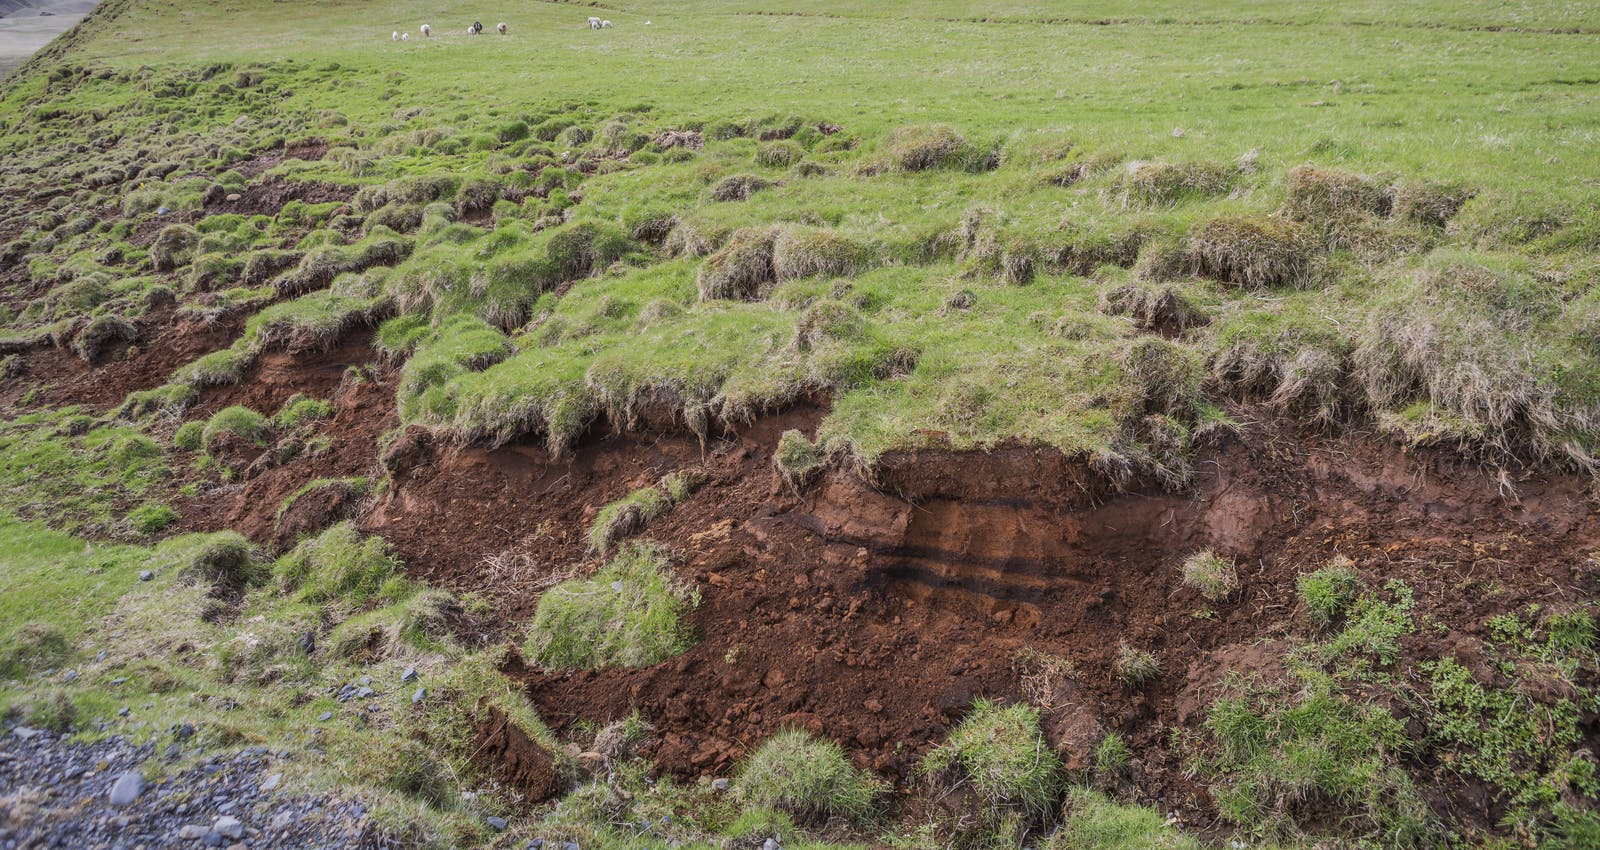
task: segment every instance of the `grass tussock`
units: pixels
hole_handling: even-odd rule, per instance
[[[802,493],[824,469],[826,460],[819,447],[798,430],[790,429],[781,435],[773,456],[773,464],[780,478],[791,491],[797,494]]]
[[[1172,285],[1155,288],[1130,283],[1104,291],[1100,297],[1100,310],[1108,315],[1128,317],[1137,329],[1174,335],[1206,322],[1205,314],[1186,297],[1181,289]]]
[[[386,584],[398,574],[399,563],[386,540],[376,536],[363,537],[349,521],[335,524],[314,537],[304,540],[274,563],[273,571],[282,589],[300,601],[317,605],[334,603],[356,609],[381,594]]]
[[[982,799],[985,816],[994,817],[1012,811],[1029,820],[1046,816],[1064,787],[1064,773],[1059,759],[1046,742],[1040,730],[1037,710],[1027,705],[1004,706],[982,699],[974,703],[968,715],[943,744],[928,754],[921,769],[936,781],[967,785]]]
[[[1307,285],[1311,274],[1314,246],[1308,230],[1298,223],[1284,219],[1243,216],[1225,216],[1208,220],[1194,228],[1186,238],[1185,253],[1189,267],[1199,276],[1249,289],[1292,288]]]
[[[1297,591],[1302,603],[1314,622],[1324,626],[1330,625],[1342,618],[1355,602],[1363,587],[1351,561],[1340,556],[1330,563],[1312,572],[1300,575],[1297,581]]]
[[[553,669],[592,669],[648,666],[680,654],[694,642],[684,615],[699,604],[698,592],[672,575],[663,551],[653,544],[635,543],[622,548],[596,575],[588,579],[574,579],[553,586],[541,597],[523,649],[529,660]]]
[[[1197,838],[1185,834],[1162,814],[1153,809],[1118,801],[1097,790],[1076,785],[1069,793],[1064,809],[1061,827],[1040,845],[1044,850],[1198,850],[1207,846]]]
[[[835,816],[859,822],[872,814],[875,798],[884,787],[869,774],[852,767],[842,748],[834,742],[816,738],[804,730],[793,729],[779,732],[761,744],[742,766],[731,788],[735,796],[747,805],[778,809],[802,824],[820,824]]]
[[[1122,206],[1169,206],[1190,198],[1200,198],[1224,194],[1231,190],[1238,177],[1238,170],[1232,166],[1212,161],[1199,160],[1177,163],[1142,161],[1128,162],[1112,189]]]
[[[773,244],[773,270],[775,278],[780,282],[817,275],[832,277],[849,277],[858,274],[868,266],[871,256],[868,247],[849,237],[832,230],[796,227],[785,227],[778,232]]]
[[[778,234],[771,228],[742,228],[733,232],[725,244],[703,261],[697,275],[697,286],[701,302],[716,299],[745,300],[758,300],[775,281],[774,253]]]
[[[226,531],[209,534],[186,535],[163,542],[156,552],[174,566],[180,579],[216,587],[241,588],[258,582],[266,576],[260,554],[252,543],[237,532]]]
[[[945,124],[903,126],[891,131],[884,141],[879,153],[881,158],[863,162],[862,168],[867,174],[883,169],[905,172],[918,172],[936,169],[975,171],[990,170],[998,165],[998,151],[984,151],[972,144],[955,128]]]
[[[1339,221],[1355,215],[1388,216],[1394,204],[1394,195],[1390,187],[1382,181],[1364,175],[1308,165],[1303,165],[1290,170],[1285,177],[1286,193],[1283,212],[1296,220],[1318,222]]]
[[[679,472],[663,477],[657,485],[637,489],[622,498],[603,507],[597,514],[587,534],[590,551],[604,554],[618,541],[642,529],[654,519],[666,513],[690,496],[698,485],[699,477],[691,472]]]
[[[1181,564],[1182,584],[1198,591],[1208,600],[1219,601],[1226,599],[1239,587],[1238,567],[1231,561],[1210,550],[1204,550],[1188,556]]]

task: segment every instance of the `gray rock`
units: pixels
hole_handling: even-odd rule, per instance
[[[297,644],[300,650],[308,656],[314,654],[316,645],[315,633],[309,631],[302,634],[298,639]]]
[[[207,827],[192,824],[181,827],[177,834],[178,838],[183,840],[190,841],[202,838],[208,830]]]
[[[415,667],[407,667],[402,675],[402,683],[410,683],[416,681],[419,676],[418,672]]]
[[[195,732],[195,728],[191,723],[187,723],[178,724],[173,733],[175,738],[180,741],[185,741],[192,737]]]
[[[214,828],[206,832],[201,841],[204,846],[211,847],[222,847],[227,843],[225,838],[218,832]]]
[[[427,688],[420,688],[411,696],[411,701],[413,705],[421,703],[427,696]]]
[[[127,717],[131,712],[131,707],[125,706],[120,708],[117,713],[119,717]]]
[[[282,774],[278,773],[270,774],[260,785],[259,790],[263,793],[268,793],[277,789],[282,780]]]
[[[485,819],[485,823],[491,828],[497,832],[502,832],[507,829],[508,825],[506,820],[497,816],[490,816]]]
[[[244,829],[242,822],[233,816],[224,816],[216,819],[212,829],[224,837],[233,840],[237,840],[243,837]]]
[[[763,844],[761,850],[781,850],[781,845],[775,837],[768,837]]]
[[[126,806],[132,804],[142,794],[146,787],[145,781],[139,771],[127,770],[118,775],[108,795],[109,802],[114,806]]]
[[[154,576],[154,572],[150,570],[144,570],[139,573],[139,580],[143,582],[148,582],[153,580]]]
[[[25,726],[18,726],[13,729],[13,734],[25,741],[31,739],[36,736],[42,734],[42,730],[40,730]]]
[[[362,675],[358,681],[359,685],[364,686],[369,686],[372,680],[370,675]]]
[[[711,786],[714,791],[719,792],[727,792],[731,786],[730,780],[726,778],[717,778],[712,781]]]
[[[329,711],[325,712],[318,717],[319,721],[324,722],[328,721],[332,719],[335,713]]]

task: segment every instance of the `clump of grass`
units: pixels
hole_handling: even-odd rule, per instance
[[[201,443],[208,451],[224,434],[232,434],[258,445],[264,445],[271,432],[271,423],[261,414],[241,405],[235,405],[223,409],[212,416],[203,429]]]
[[[1185,249],[1190,266],[1196,274],[1221,282],[1252,289],[1301,286],[1307,282],[1310,274],[1314,245],[1305,226],[1289,220],[1243,216],[1224,216],[1209,220],[1193,229],[1187,237]]]
[[[832,277],[853,276],[865,269],[870,260],[870,252],[866,246],[833,230],[795,227],[785,227],[779,231],[774,241],[772,259],[775,278],[781,282],[814,275],[823,275]]]
[[[61,688],[49,688],[26,695],[11,707],[11,713],[20,716],[26,725],[65,735],[73,731],[78,715],[77,707],[68,692]]]
[[[792,492],[799,494],[819,475],[825,464],[825,459],[819,447],[798,430],[790,429],[781,434],[773,458],[773,464],[779,476]]]
[[[1124,205],[1162,206],[1174,204],[1186,198],[1211,196],[1226,193],[1231,189],[1238,175],[1237,168],[1217,162],[1199,160],[1179,163],[1136,161],[1128,163],[1116,184],[1115,191]]]
[[[174,434],[173,441],[175,447],[189,451],[195,451],[201,449],[204,443],[203,436],[206,423],[197,420],[182,424]]]
[[[210,534],[187,535],[166,541],[157,549],[157,554],[172,563],[180,578],[216,586],[241,587],[257,582],[264,574],[258,552],[250,541],[236,532],[226,531]]]
[[[1231,595],[1239,586],[1238,568],[1232,561],[1220,556],[1208,549],[1192,554],[1182,562],[1181,571],[1183,584],[1198,591],[1208,600],[1221,601]]]
[[[1108,315],[1129,317],[1135,327],[1144,330],[1175,334],[1194,326],[1205,324],[1205,315],[1185,297],[1181,290],[1173,286],[1151,288],[1130,283],[1104,291],[1100,298],[1100,310]]]
[[[1204,760],[1202,771],[1213,779],[1212,790],[1221,817],[1264,836],[1287,837],[1298,832],[1296,801],[1316,798],[1345,818],[1381,834],[1395,846],[1412,846],[1435,832],[1436,823],[1399,761],[1414,746],[1404,722],[1380,705],[1341,690],[1329,676],[1312,671],[1303,671],[1281,688],[1248,688],[1241,694],[1220,699],[1210,707],[1205,724],[1217,749],[1214,757]]]
[[[673,507],[674,503],[670,496],[658,487],[651,486],[634,490],[623,498],[608,504],[599,511],[590,527],[587,537],[591,552],[604,553],[617,541],[641,529],[653,519],[665,513]]]
[[[178,519],[178,513],[171,507],[163,503],[151,502],[140,506],[129,512],[126,518],[129,527],[137,534],[154,534],[164,530]]]
[[[860,821],[872,813],[874,797],[882,790],[882,785],[866,772],[854,769],[842,749],[835,742],[819,739],[800,729],[779,731],[762,744],[743,765],[732,787],[735,797],[747,805],[779,809],[803,824],[823,822],[834,816]]]
[[[1114,674],[1118,681],[1131,688],[1141,687],[1159,676],[1161,672],[1159,663],[1153,654],[1145,650],[1137,649],[1126,644],[1121,644],[1117,652],[1113,664]]]
[[[306,397],[297,393],[287,401],[273,417],[270,424],[274,429],[289,430],[305,424],[325,419],[332,415],[333,409],[331,403],[325,400]]]
[[[172,271],[188,262],[199,242],[200,236],[196,228],[182,224],[174,224],[163,228],[149,247],[148,256],[154,270],[160,272]]]
[[[1297,220],[1319,222],[1335,222],[1353,215],[1387,216],[1394,199],[1388,186],[1367,176],[1338,170],[1305,165],[1290,170],[1285,177],[1287,192],[1283,212]]]
[[[120,316],[112,315],[100,315],[89,321],[73,341],[72,346],[75,353],[87,363],[93,363],[108,345],[118,342],[134,342],[138,337],[138,332],[133,324]]]
[[[775,280],[774,251],[777,235],[771,228],[740,228],[732,233],[724,245],[704,260],[697,274],[697,284],[700,300],[725,299],[754,300],[760,298]]]
[[[936,124],[899,127],[890,132],[881,149],[888,166],[897,171],[914,172],[943,168],[962,170],[984,170],[995,167],[999,157],[992,152],[986,154],[970,144],[961,133],[949,125]]]
[[[770,187],[773,182],[756,175],[738,174],[724,177],[712,186],[709,191],[711,200],[720,202],[739,201],[747,200],[755,194]]]
[[[986,811],[997,814],[1009,811],[1022,813],[1029,817],[1041,817],[1048,812],[1065,782],[1060,761],[1040,732],[1037,710],[1027,705],[1002,706],[982,698],[973,704],[971,711],[945,742],[926,756],[922,768],[930,776],[967,784],[982,800]]]
[[[653,544],[635,543],[622,548],[593,578],[564,581],[545,592],[540,599],[523,651],[531,661],[556,669],[648,666],[684,652],[692,643],[692,636],[683,616],[700,602],[697,592],[671,575],[664,553]]]
[[[1126,741],[1121,735],[1115,732],[1107,732],[1094,749],[1094,774],[1102,781],[1114,780],[1125,775],[1132,763],[1133,753]]]
[[[1395,218],[1433,227],[1444,227],[1476,193],[1472,189],[1456,185],[1442,185],[1413,180],[1403,180],[1393,186],[1393,214]]]
[[[801,160],[805,154],[805,150],[798,144],[789,140],[781,140],[767,143],[762,145],[757,149],[754,159],[758,165],[771,168],[787,168]]]
[[[1339,557],[1329,564],[1298,578],[1297,589],[1302,602],[1314,621],[1322,625],[1328,625],[1341,618],[1356,600],[1363,586],[1354,569],[1354,564],[1347,558]]]
[[[1042,844],[1043,850],[1184,850],[1201,850],[1205,845],[1199,840],[1183,833],[1158,812],[1149,808],[1119,802],[1096,790],[1077,785],[1069,793],[1062,826]]]
[[[53,623],[41,620],[31,620],[24,623],[0,643],[0,679],[18,679],[33,673],[56,668],[65,663],[71,653],[71,643],[66,633]]]
[[[280,583],[299,600],[313,604],[335,603],[355,609],[379,595],[386,585],[399,572],[399,563],[386,540],[377,536],[363,537],[349,520],[331,526],[315,537],[305,540],[275,562],[274,571]]]

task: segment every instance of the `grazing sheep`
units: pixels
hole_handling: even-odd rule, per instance
[[[423,24],[420,28],[421,34],[425,37],[431,37],[431,27],[427,24]]]
[[[474,35],[481,34],[483,27],[482,22],[475,21],[468,29],[468,33]]]
[[[496,25],[496,28],[499,34],[503,35],[507,34],[507,25],[505,22],[501,22]]]
[[[409,37],[409,33],[400,33],[400,41],[407,41]]]
[[[602,20],[601,23],[601,28],[611,28],[613,23],[608,20]]]
[[[392,33],[392,41],[400,41],[400,35],[398,31]]]
[[[597,30],[601,28],[601,18],[591,16],[588,19],[588,25],[593,30]]]

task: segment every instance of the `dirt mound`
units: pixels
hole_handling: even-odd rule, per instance
[[[482,719],[476,727],[476,758],[499,780],[520,792],[528,804],[550,800],[564,789],[564,783],[552,755],[498,708],[492,705],[482,705]]]
[[[204,208],[207,215],[230,213],[274,216],[288,203],[298,201],[308,205],[348,201],[354,192],[349,188],[327,183],[288,181],[276,176],[268,176],[246,186],[242,191],[235,193],[213,192]]]

